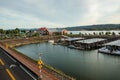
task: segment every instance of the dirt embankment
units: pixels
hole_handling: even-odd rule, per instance
[[[39,37],[33,37],[27,38],[15,39],[11,39],[1,40],[2,43],[7,44],[11,47],[19,46],[27,44],[36,43],[44,42],[52,39],[55,40],[60,39],[62,37],[60,36],[43,36]]]

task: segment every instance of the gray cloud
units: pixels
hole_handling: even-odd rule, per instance
[[[32,22],[35,24],[45,25],[45,24],[53,26],[70,26],[83,25],[107,23],[120,23],[119,17],[120,11],[120,1],[118,0],[81,0],[0,0],[0,8],[2,9],[0,13],[0,18],[1,18],[0,22],[4,22],[5,24],[5,21],[10,24],[11,21],[14,22],[18,23],[23,24],[23,25],[27,23],[28,24]],[[108,20],[112,18],[114,18],[114,19],[110,20]],[[6,11],[7,13],[4,12]],[[114,20],[115,18],[115,21]]]

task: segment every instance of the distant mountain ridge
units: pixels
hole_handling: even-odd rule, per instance
[[[80,26],[68,27],[64,28],[70,31],[74,31],[85,30],[120,30],[120,24],[102,24],[98,25],[92,25],[84,26]]]

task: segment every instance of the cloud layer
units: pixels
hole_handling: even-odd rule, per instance
[[[0,0],[0,28],[5,28],[3,29],[10,28],[14,28],[18,27],[23,28],[36,28],[45,26],[46,27],[62,27],[71,26],[84,25],[99,24],[116,23],[120,23],[120,0]]]

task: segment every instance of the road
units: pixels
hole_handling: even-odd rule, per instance
[[[20,63],[10,56],[4,51],[0,48],[0,80],[37,80],[36,77],[37,76],[35,76],[28,70],[22,65]]]

